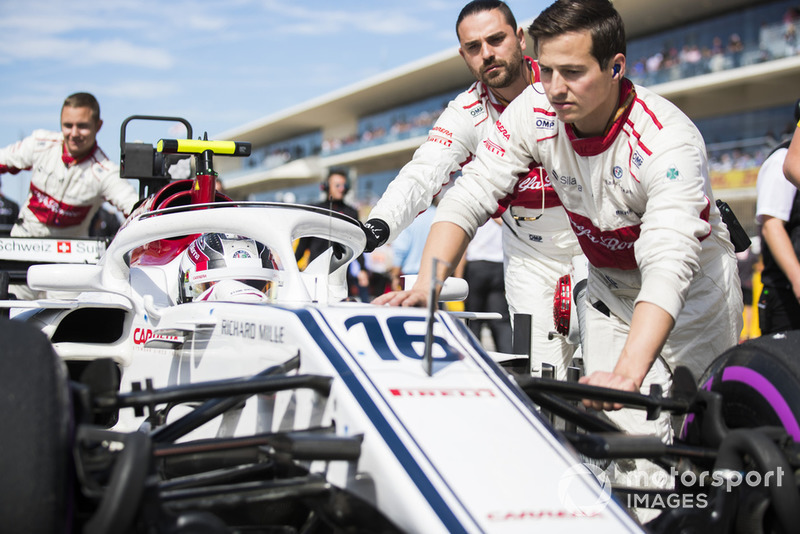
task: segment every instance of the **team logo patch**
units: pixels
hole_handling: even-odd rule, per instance
[[[239,250],[232,254],[233,259],[234,258],[243,258],[247,259],[251,258],[251,256],[247,251],[243,250]]]
[[[619,166],[615,166],[613,169],[613,174],[614,178],[618,180],[622,178],[623,172],[622,168]]]
[[[666,173],[666,177],[667,181],[673,182],[675,181],[679,181],[681,178],[680,174],[677,168],[673,165],[668,169]]]

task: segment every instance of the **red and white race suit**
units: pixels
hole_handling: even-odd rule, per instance
[[[553,315],[553,300],[557,279],[570,271],[573,257],[582,254],[564,211],[546,176],[537,165],[533,165],[515,185],[514,190],[496,197],[484,196],[482,200],[486,209],[485,221],[489,215],[502,212],[506,295],[511,315],[518,313],[531,314],[533,322],[532,348],[535,361],[554,364],[557,376],[562,379],[576,349],[560,336],[548,340],[548,334],[555,330]],[[369,217],[381,219],[390,227],[390,242],[420,214],[431,205],[432,200],[459,170],[472,159],[482,139],[486,137],[505,108],[482,82],[476,82],[450,102],[429,133],[427,139],[416,151],[412,160],[403,167],[371,212]],[[510,212],[516,216],[541,217],[534,221],[515,221]],[[534,80],[538,78],[538,65],[528,58]]]
[[[20,170],[32,170],[29,196],[20,211],[20,218],[12,230],[11,236],[62,237],[88,236],[90,219],[106,199],[127,216],[138,199],[137,191],[125,180],[119,178],[118,168],[97,145],[89,155],[78,161],[73,160],[65,150],[62,134],[43,130],[35,130],[32,135],[10,146],[0,149],[0,172],[16,173]]]
[[[532,161],[542,161],[563,204],[589,263],[588,292],[588,331],[583,353],[587,374],[597,370],[613,371],[629,329],[634,305],[643,300],[663,308],[676,322],[655,365],[645,381],[644,390],[655,380],[667,389],[671,386],[671,369],[684,364],[698,377],[718,354],[737,343],[742,324],[742,299],[733,247],[713,199],[708,173],[705,144],[699,131],[677,107],[655,93],[624,80],[620,100],[625,111],[613,122],[606,136],[578,139],[571,126],[558,120],[539,83],[526,89],[508,108],[477,152],[475,160],[463,169],[463,175],[437,209],[437,220],[454,222],[471,234],[493,210],[486,197],[500,198],[514,190]],[[657,433],[669,440],[668,421],[646,422],[641,411],[635,422],[617,420],[626,430]]]

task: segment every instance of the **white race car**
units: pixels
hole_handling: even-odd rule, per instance
[[[214,191],[213,155],[245,155],[246,144],[183,140],[160,142],[156,153],[194,154],[199,173],[196,179],[174,181],[146,200],[126,222],[97,263],[33,265],[27,272],[28,285],[64,298],[3,302],[14,318],[0,321],[4,349],[0,367],[4,427],[1,441],[4,461],[0,518],[4,529],[17,532],[549,532],[730,531],[745,518],[767,531],[797,528],[800,503],[794,477],[798,465],[797,428],[800,389],[790,373],[776,372],[775,343],[749,346],[753,361],[729,363],[743,351],[726,354],[702,381],[705,390],[677,376],[674,398],[628,394],[517,374],[484,350],[459,317],[442,311],[381,307],[347,300],[346,269],[364,247],[364,232],[359,222],[326,210],[298,205],[228,201]],[[704,496],[707,508],[663,505],[660,517],[643,527],[627,509],[633,489],[612,488],[601,472],[610,459],[647,457],[681,474],[706,472],[710,481],[736,472],[782,470],[778,486],[689,485],[663,490],[662,495]],[[620,435],[607,423],[575,405],[580,397],[610,398],[654,412],[664,409],[691,414],[684,441],[668,446],[650,438]],[[326,251],[300,272],[294,259],[293,241],[308,235],[331,241]],[[749,390],[754,421],[732,407]],[[741,369],[752,381],[731,379],[731,368]],[[767,431],[727,428],[777,424]],[[755,374],[769,380],[759,391]],[[757,371],[764,360],[774,368]]]

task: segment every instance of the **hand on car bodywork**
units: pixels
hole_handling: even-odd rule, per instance
[[[371,302],[374,304],[393,306],[416,307],[425,307],[428,303],[428,292],[422,289],[417,289],[416,286],[409,290],[397,291],[393,291],[379,296]]]

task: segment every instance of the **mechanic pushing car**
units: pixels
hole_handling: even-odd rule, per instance
[[[553,3],[538,16],[529,29],[537,50],[542,83],[530,87],[507,108],[461,177],[442,201],[426,245],[422,271],[411,291],[385,295],[375,302],[399,305],[426,305],[432,274],[444,280],[478,226],[488,218],[494,208],[486,198],[500,198],[512,192],[531,164],[542,161],[563,204],[589,263],[586,345],[582,349],[587,374],[581,382],[628,391],[648,390],[654,383],[669,392],[675,366],[686,365],[697,378],[714,358],[737,343],[742,324],[742,300],[733,246],[714,200],[708,176],[705,143],[695,125],[669,101],[625,79],[625,33],[622,19],[608,0],[564,0]],[[644,413],[625,409],[607,414],[625,432],[651,434],[670,442],[673,435],[669,415],[649,422]],[[584,401],[594,409],[619,410],[622,404]],[[431,273],[431,259],[439,258],[438,273]]]
[[[0,149],[0,173],[16,174],[21,170],[32,170],[29,193],[10,232],[11,237],[88,237],[93,216],[106,200],[127,216],[138,200],[138,192],[125,180],[120,179],[118,166],[112,163],[96,143],[96,136],[103,124],[98,101],[92,94],[80,92],[68,96],[63,103],[60,117],[61,133],[38,129],[28,137],[12,145]],[[23,284],[11,284],[8,291],[21,299],[31,299],[41,296]]]
[[[15,174],[21,170],[32,170],[29,194],[20,212],[20,216],[11,232],[11,237],[84,237],[89,235],[89,225],[93,215],[106,200],[127,216],[138,199],[137,191],[126,181],[119,178],[118,166],[112,163],[96,142],[96,136],[103,124],[98,103],[95,97],[88,93],[76,93],[66,97],[61,110],[61,133],[37,129],[31,136],[0,150],[0,172]]]
[[[366,224],[368,251],[397,237],[417,215],[428,208],[452,175],[473,157],[482,139],[486,137],[502,111],[527,87],[539,79],[539,68],[536,62],[523,55],[525,37],[507,4],[497,0],[475,0],[462,8],[456,23],[460,54],[477,81],[451,101],[409,163],[403,167],[372,211]],[[533,170],[508,193],[500,196],[499,201],[489,200],[486,208],[502,213],[505,284],[505,292],[510,314],[524,313],[532,316],[532,354],[537,361],[553,364],[556,378],[564,379],[577,347],[560,336],[549,336],[554,329],[553,302],[558,279],[571,271],[573,257],[580,256],[581,252],[566,215],[542,167],[534,164]]]

